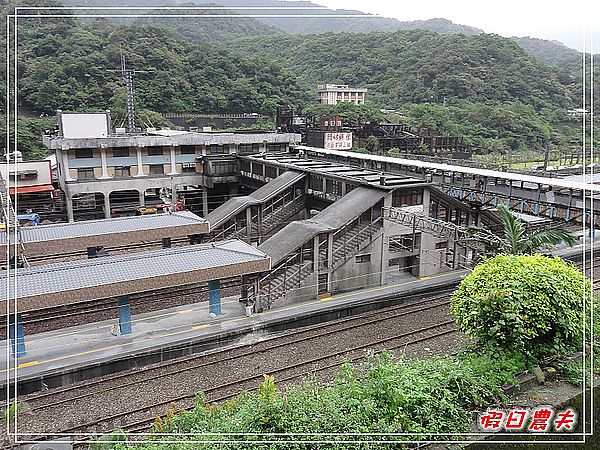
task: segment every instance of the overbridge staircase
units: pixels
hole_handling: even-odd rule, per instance
[[[255,241],[262,242],[277,231],[305,208],[305,202],[303,181],[305,174],[292,171],[287,171],[278,177],[247,196],[233,198],[209,214],[207,218],[211,227],[211,232],[208,236],[208,242],[235,238],[247,241]]]
[[[258,310],[270,309],[274,304],[301,289],[313,287],[316,293],[317,288],[306,281],[312,275],[326,274],[340,267],[374,241],[383,226],[383,215],[373,216],[373,206],[382,199],[382,194],[377,192],[369,192],[365,199],[365,191],[371,191],[367,188],[357,188],[309,220],[293,222],[258,247],[271,256],[274,269],[266,276],[259,281],[259,299]]]

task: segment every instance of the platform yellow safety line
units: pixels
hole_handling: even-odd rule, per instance
[[[145,342],[152,339],[174,335],[187,333],[201,329],[223,325],[224,324],[237,322],[249,319],[252,317],[241,317],[235,319],[193,326],[189,329],[158,336],[147,339],[135,340],[130,342],[109,346],[69,355],[65,355],[47,360],[20,364],[17,368],[27,367],[29,365],[37,365],[46,364],[67,359],[122,347],[130,346],[134,344]],[[324,301],[349,297],[392,288],[414,283],[421,281],[425,281],[450,275],[457,272],[436,275],[429,277],[422,277],[418,279],[396,284],[389,286],[384,286],[353,293],[343,294],[335,297],[331,297],[276,310],[256,314],[253,316],[263,316],[277,312],[281,312],[307,306],[318,304]],[[14,368],[0,370],[0,373],[11,371],[16,369]]]
[[[151,316],[138,318],[131,321],[132,324],[158,318],[177,315],[191,313],[197,310],[204,309],[206,305],[202,305],[204,306],[193,309],[189,309],[181,311],[175,311],[166,313],[158,314]],[[83,332],[89,331],[89,329],[85,330],[81,330],[71,331],[71,332],[34,339],[25,342],[26,345],[31,345],[34,343],[65,336],[76,335]],[[112,324],[108,324],[96,329],[106,328],[109,329],[114,325]],[[224,302],[223,304],[232,303],[238,303],[233,301],[228,302]]]
[[[18,368],[23,368],[32,366],[40,364],[39,361],[33,361],[24,363],[18,365]]]

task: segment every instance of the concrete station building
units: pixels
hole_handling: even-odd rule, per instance
[[[175,203],[191,192],[201,196],[201,211],[205,217],[208,213],[208,190],[217,186],[236,193],[236,155],[258,153],[269,151],[286,151],[290,145],[300,142],[300,135],[288,133],[206,133],[148,129],[145,133],[135,134],[116,133],[112,130],[109,112],[89,114],[69,114],[58,111],[57,116],[59,126],[58,133],[53,136],[43,136],[44,144],[56,154],[59,184],[64,192],[68,219],[73,222],[77,210],[103,201],[104,218],[110,218],[116,205],[123,205],[123,197],[128,199],[128,206],[145,206],[147,196]]]

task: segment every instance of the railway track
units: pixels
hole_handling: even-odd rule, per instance
[[[370,325],[381,324],[386,321],[448,305],[449,290],[427,300],[371,312],[366,320],[364,315],[349,317],[294,331],[259,342],[246,344],[235,348],[220,349],[207,354],[195,355],[186,360],[174,360],[156,367],[146,367],[131,373],[123,373],[79,385],[66,387],[28,397],[23,400],[33,406],[28,412],[35,413],[84,400],[102,393],[134,388],[156,380],[168,383],[168,377],[205,368],[242,358],[251,358],[257,354],[292,347],[301,343]],[[214,402],[229,399],[243,390],[254,390],[263,373],[277,375],[278,384],[285,385],[307,375],[327,371],[339,366],[342,356],[347,361],[356,361],[365,357],[361,352],[367,349],[381,350],[376,347],[383,346],[390,350],[413,346],[419,343],[456,333],[451,320],[397,334],[290,364],[274,367],[259,374],[254,373],[203,389],[209,402]],[[181,395],[123,411],[61,429],[55,433],[74,435],[93,432],[107,432],[116,427],[116,423],[120,421],[118,427],[132,432],[149,430],[157,416],[163,415],[165,406],[172,405],[179,409],[189,408],[195,401],[196,393],[195,389]],[[586,275],[592,269],[600,268],[600,259],[586,262]],[[265,343],[265,348],[255,348]],[[241,350],[247,350],[241,354],[236,354]]]
[[[357,345],[348,347],[345,343],[334,351],[312,355],[289,364],[289,355],[302,345],[310,347],[321,345],[334,335],[356,330],[366,332],[369,328],[378,327],[392,320],[419,314],[426,318],[433,310],[448,306],[448,292],[435,297],[419,302],[372,312],[367,315],[349,317],[319,325],[305,328],[267,339],[256,344],[248,344],[231,349],[220,349],[207,354],[194,356],[187,360],[171,361],[157,367],[148,367],[132,373],[118,375],[78,385],[62,388],[23,398],[30,406],[28,413],[37,417],[43,412],[78,403],[111,391],[115,394],[122,390],[130,391],[153,382],[163,384],[173,382],[174,376],[186,373],[204,372],[212,367],[233,361],[238,365],[242,359],[249,359],[248,365],[252,368],[252,361],[260,354],[268,355],[270,359],[275,351],[283,354],[282,361],[260,371],[252,370],[240,377],[236,377],[216,386],[212,383],[203,389],[209,401],[213,402],[232,397],[241,391],[255,388],[263,373],[277,374],[279,385],[303,377],[310,373],[320,372],[337,367],[345,356],[353,361],[363,358],[365,354],[356,352],[368,349],[379,350],[400,348],[456,332],[452,320],[445,320],[419,328],[367,341],[357,339]],[[76,434],[111,430],[119,420],[119,427],[134,431],[143,426],[149,427],[156,417],[164,414],[166,405],[176,404],[179,409],[193,405],[198,388],[183,393],[88,421],[60,429],[57,434]]]

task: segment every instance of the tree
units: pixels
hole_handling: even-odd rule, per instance
[[[503,203],[498,206],[498,214],[502,223],[502,237],[488,229],[473,227],[469,230],[473,240],[479,242],[485,246],[485,256],[491,256],[501,254],[519,255],[526,254],[531,254],[546,246],[556,245],[564,241],[567,245],[572,246],[576,242],[576,238],[561,226],[548,228],[531,233],[527,233],[523,224]]]
[[[591,285],[578,268],[558,257],[551,258],[539,255],[498,255],[479,264],[461,282],[451,299],[451,312],[456,321],[458,329],[462,331],[481,348],[493,351],[516,351],[538,359],[546,356],[567,354],[580,346],[583,333],[583,302],[589,302]]]

